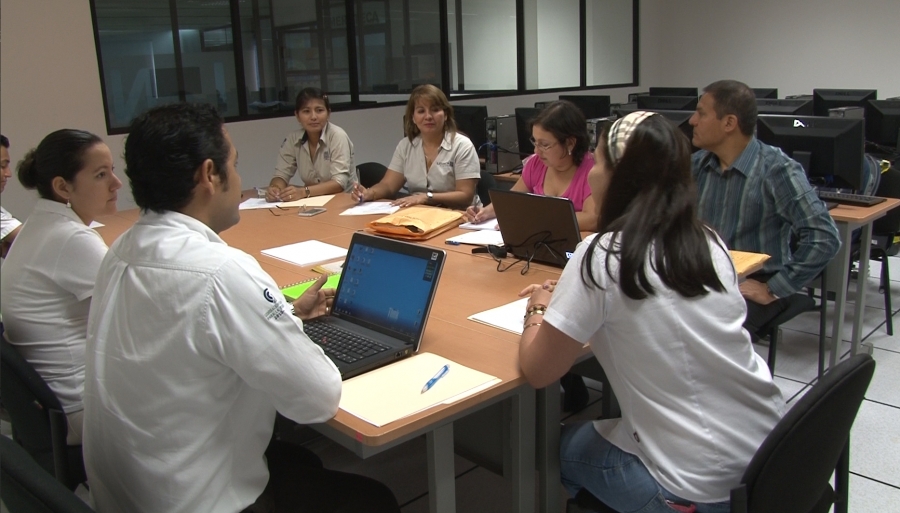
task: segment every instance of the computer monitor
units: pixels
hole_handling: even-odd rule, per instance
[[[864,108],[868,100],[876,100],[878,91],[866,89],[813,89],[814,116],[828,116],[829,109],[852,106],[860,107]]]
[[[696,97],[699,95],[698,88],[694,87],[649,87],[649,96],[692,96]]]
[[[629,106],[616,109],[613,113],[618,116],[622,117],[632,112],[640,110],[658,113],[670,121],[684,133],[691,145],[691,152],[697,151],[699,149],[692,144],[693,128],[689,121],[693,114],[693,111],[675,110],[649,109],[641,109]]]
[[[900,99],[894,100],[869,100],[866,105],[865,115],[866,131],[866,140],[879,145],[888,146],[896,148],[900,147]]]
[[[610,106],[611,100],[609,95],[560,95],[558,100],[565,100],[571,102],[580,108],[586,119],[606,117],[610,115]]]
[[[542,109],[544,108],[551,103],[553,103],[550,101],[540,101],[534,103],[534,108],[538,109]]]
[[[777,88],[752,88],[753,91],[756,98],[777,99],[778,97],[778,92]]]
[[[480,157],[486,156],[487,149],[482,147],[487,141],[487,136],[485,124],[485,120],[488,116],[487,106],[453,105],[454,117],[458,131],[463,133],[470,139],[477,150]]]
[[[530,123],[541,111],[541,109],[522,107],[524,108],[515,108],[515,114],[519,148],[519,153],[524,157],[534,153],[534,147],[530,140],[532,136],[530,128]]]
[[[696,96],[641,96],[636,99],[637,107],[643,110],[672,110],[695,111],[699,100]]]
[[[812,100],[796,99],[776,99],[756,98],[758,114],[804,115],[813,116],[813,104]]]
[[[812,185],[817,186],[837,188],[848,188],[856,191],[860,189],[863,179],[864,139],[864,120],[859,118],[841,118],[802,116],[760,115],[757,122],[757,136],[760,141],[780,148],[803,166]]]

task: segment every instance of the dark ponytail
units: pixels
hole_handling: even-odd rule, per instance
[[[72,182],[77,174],[84,166],[83,158],[86,151],[93,146],[103,142],[99,137],[86,131],[71,129],[62,129],[51,133],[44,138],[37,147],[27,152],[24,158],[17,166],[17,175],[20,182],[26,189],[36,189],[43,199],[55,200],[52,184],[54,178],[61,177],[67,182]]]

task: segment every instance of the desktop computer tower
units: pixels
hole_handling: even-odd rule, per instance
[[[516,120],[515,115],[503,115],[486,117],[485,124],[486,132],[489,148],[485,164],[485,170],[492,174],[509,172],[521,166],[522,159],[519,153],[519,147]]]
[[[615,115],[606,117],[589,119],[587,121],[587,127],[589,142],[589,148],[592,153],[596,147],[598,138],[605,126],[610,125],[618,118]]]

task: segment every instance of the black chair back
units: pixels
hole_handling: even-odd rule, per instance
[[[892,198],[900,198],[900,170],[893,166],[881,174],[881,179],[878,188],[875,193],[876,196]],[[900,233],[900,209],[895,208],[889,211],[881,218],[874,221],[872,227],[873,236],[878,235],[892,235]]]
[[[45,470],[20,446],[5,436],[0,436],[0,496],[9,513],[93,513],[92,509]]]
[[[495,178],[492,174],[483,170],[480,173],[480,179],[476,188],[476,192],[484,206],[490,205],[491,201],[489,191],[497,187]]]
[[[359,177],[360,183],[363,187],[369,188],[381,181],[387,171],[387,167],[377,162],[368,162],[366,163],[358,164],[356,167]]]
[[[731,503],[733,513],[776,513],[780,512],[803,513],[828,509],[833,499],[836,511],[846,511],[846,481],[848,477],[849,433],[874,372],[875,362],[869,355],[860,354],[834,367],[790,409],[763,442],[751,461],[742,479],[742,485],[731,492]],[[839,489],[836,496],[832,492],[829,482],[836,470]]]
[[[80,446],[66,446],[68,427],[65,414],[57,397],[41,377],[13,346],[0,335],[0,396],[11,420],[14,440],[20,444],[40,466],[71,489],[86,480]]]

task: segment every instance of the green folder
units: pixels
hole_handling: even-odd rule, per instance
[[[293,301],[300,297],[307,289],[311,287],[318,278],[315,278],[300,282],[281,289],[281,291],[288,301]],[[340,273],[339,273],[329,275],[323,288],[336,288],[340,280]]]

